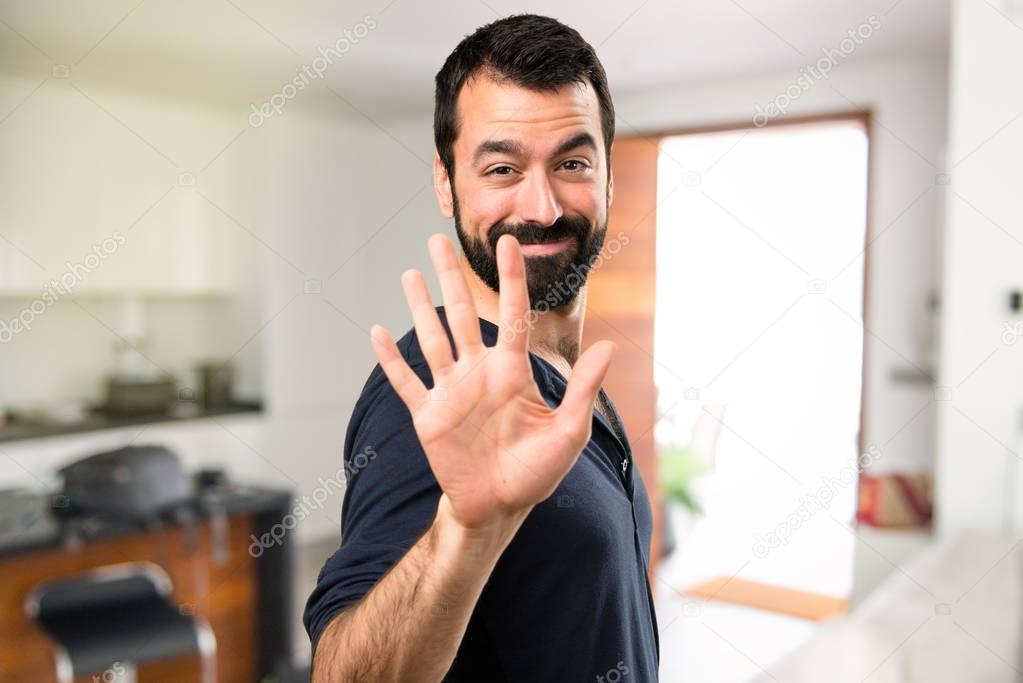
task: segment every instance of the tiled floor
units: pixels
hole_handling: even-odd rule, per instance
[[[830,683],[910,683],[1021,682],[1023,674],[1019,632],[1023,601],[1023,540],[1017,536],[967,535],[943,538],[929,544],[891,572],[849,615],[821,624],[811,643],[771,669],[772,677],[762,681],[779,680],[788,683],[812,683],[825,679]]]
[[[682,597],[669,591],[661,591],[656,602],[661,642],[660,681],[667,683],[746,683],[762,675],[763,671],[807,641],[814,633],[814,624],[807,621],[738,606]]]

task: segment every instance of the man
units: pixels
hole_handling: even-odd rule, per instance
[[[421,273],[407,270],[401,280],[415,327],[396,343],[379,325],[370,331],[378,363],[368,379],[349,423],[344,452],[348,481],[343,504],[341,546],[323,567],[303,619],[314,646],[313,681],[655,681],[659,654],[655,614],[647,577],[652,519],[649,502],[617,412],[600,388],[616,346],[603,340],[579,355],[585,309],[587,273],[601,254],[614,187],[609,160],[615,119],[604,70],[591,47],[575,30],[547,17],[520,14],[486,25],[460,42],[436,77],[434,182],[442,213],[454,219],[462,254],[441,234],[427,243],[445,302],[435,309]]]

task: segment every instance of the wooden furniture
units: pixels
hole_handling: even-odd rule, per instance
[[[274,536],[282,541],[254,546],[254,540],[281,523],[290,510],[290,496],[285,492],[250,490],[225,497],[226,517],[203,517],[195,527],[172,525],[156,531],[115,529],[105,537],[81,541],[68,538],[65,528],[49,538],[18,547],[16,537],[0,544],[0,680],[50,683],[56,680],[50,640],[25,611],[25,600],[34,587],[48,580],[64,578],[92,569],[132,561],[150,561],[165,569],[173,584],[173,600],[183,612],[199,614],[208,621],[216,637],[218,680],[224,683],[251,683],[272,672],[277,661],[290,656],[292,550],[287,533]],[[190,657],[138,667],[138,680],[142,683],[200,680],[199,657]],[[75,679],[92,682],[91,675]]]

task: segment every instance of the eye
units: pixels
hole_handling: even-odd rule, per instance
[[[493,168],[485,174],[487,175],[492,175],[507,176],[514,170],[509,166],[504,165]],[[509,171],[507,172],[499,172],[500,171]]]
[[[585,170],[589,166],[581,160],[577,159],[569,159],[562,164],[568,171],[573,172],[580,172]],[[575,165],[572,167],[567,167],[570,165]]]

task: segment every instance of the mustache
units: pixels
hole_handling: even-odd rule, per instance
[[[575,238],[578,244],[584,243],[591,229],[591,225],[588,220],[581,216],[561,216],[549,227],[536,222],[530,222],[514,224],[498,223],[488,233],[487,240],[492,253],[496,253],[496,245],[499,238],[504,234],[510,234],[517,238],[519,244],[540,244],[560,241],[569,238]]]

